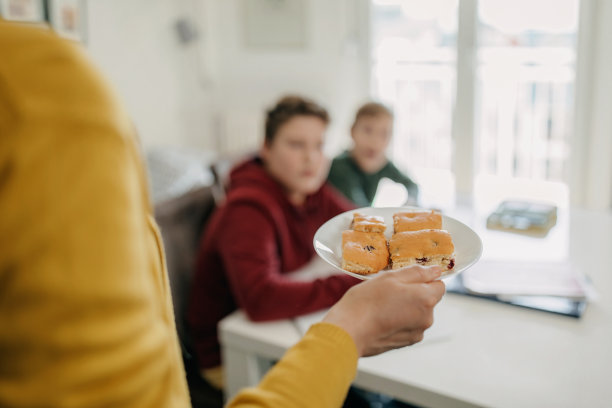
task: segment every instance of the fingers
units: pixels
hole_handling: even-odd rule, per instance
[[[394,348],[403,347],[407,345],[411,345],[423,341],[425,329],[414,329],[412,330],[404,330],[397,332],[390,336],[384,339],[385,344]]]
[[[424,330],[407,330],[398,332],[384,339],[379,340],[376,345],[372,345],[364,350],[363,356],[373,356],[394,349],[396,349],[408,346],[421,342],[424,337]]]
[[[400,280],[404,283],[426,283],[431,282],[437,279],[441,276],[443,269],[441,266],[432,266],[428,267],[419,265],[414,265],[389,273],[389,274]]]
[[[374,355],[388,350],[413,344],[422,340],[424,331],[433,324],[433,309],[445,293],[445,284],[438,280],[444,268],[436,267],[413,266],[396,271],[389,272],[350,289],[344,297],[329,311],[324,320],[343,328],[354,340],[360,355]],[[354,316],[362,316],[357,321]]]
[[[441,299],[445,293],[445,286],[444,282],[440,281],[434,281],[426,285],[428,290],[430,294],[435,300],[435,301],[434,305],[438,303]]]

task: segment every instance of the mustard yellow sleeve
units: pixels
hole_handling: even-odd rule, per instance
[[[242,390],[229,404],[227,408],[296,408],[300,407],[337,408],[341,406],[347,394],[348,389],[356,373],[358,357],[357,350],[353,340],[342,328],[326,323],[319,323],[312,326],[299,343],[289,350],[281,360],[274,366],[257,387]]]
[[[144,175],[131,124],[112,93],[76,44],[59,38],[48,30],[0,21],[0,317],[0,407],[188,407],[189,399],[174,324],[160,242],[152,219]]]

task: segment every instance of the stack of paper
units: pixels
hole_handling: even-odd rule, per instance
[[[538,295],[568,297],[574,299],[586,299],[592,296],[592,289],[585,276],[568,262],[527,262],[487,261],[483,260],[470,269],[463,273],[463,284],[467,290],[480,294],[511,295]]]
[[[596,299],[596,293],[588,278],[568,262],[523,262],[482,260],[470,269],[455,277],[445,281],[447,288],[447,292],[471,296],[517,306],[580,318],[588,304]]]

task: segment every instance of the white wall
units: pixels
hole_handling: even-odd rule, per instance
[[[90,0],[88,4],[89,28],[87,47],[92,56],[118,90],[138,128],[144,145],[150,147],[174,145],[231,151],[248,149],[259,145],[263,132],[264,111],[285,93],[298,93],[313,98],[328,108],[332,117],[327,149],[334,153],[347,145],[350,120],[357,106],[367,99],[369,89],[368,0],[305,0],[306,46],[301,49],[248,49],[244,36],[244,2],[240,0]],[[197,24],[201,35],[195,44],[181,45],[173,27],[178,17],[188,17]]]
[[[190,0],[89,0],[87,8],[88,12],[87,49],[94,60],[118,91],[137,127],[142,141],[146,147],[170,145],[208,147],[213,139],[210,135],[210,116],[205,112],[210,101],[210,92],[199,81],[199,70],[194,61],[198,50],[191,46],[181,45],[174,29],[175,20],[192,12]]]
[[[238,0],[208,1],[208,9],[216,17],[214,51],[217,67],[214,71],[215,95],[221,143],[228,149],[237,149],[260,144],[262,136],[264,112],[283,94],[296,93],[311,97],[329,109],[332,119],[328,140],[328,150],[335,152],[347,144],[349,122],[357,106],[369,96],[369,78],[368,29],[367,24],[368,0],[311,0],[305,1],[306,37],[306,47],[294,49],[250,49],[245,43],[244,19],[245,3]],[[230,141],[239,141],[243,146],[236,146]]]
[[[572,204],[583,207],[602,210],[612,208],[612,116],[611,112],[612,100],[612,32],[612,27],[609,23],[612,18],[612,2],[605,0],[582,0],[581,5],[581,23],[579,36],[576,96],[576,112],[575,129],[573,137],[570,187]]]

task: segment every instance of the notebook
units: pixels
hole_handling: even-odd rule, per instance
[[[461,274],[445,281],[447,292],[474,297],[482,299],[530,309],[562,315],[575,318],[580,318],[586,309],[589,301],[588,296],[580,298],[548,295],[522,295],[500,294],[486,294],[473,292],[464,286],[464,278]]]

